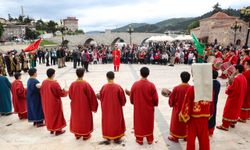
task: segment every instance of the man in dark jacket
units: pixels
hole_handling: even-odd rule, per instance
[[[72,56],[73,64],[73,68],[76,69],[77,68],[78,54],[76,49],[74,50],[73,51]]]

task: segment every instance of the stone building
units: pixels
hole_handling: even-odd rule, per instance
[[[237,17],[230,16],[222,12],[219,12],[215,14],[208,18],[203,19],[198,22],[200,22],[200,26],[191,30],[191,33],[194,33],[202,43],[213,43],[216,39],[219,44],[227,45],[231,43],[233,43],[234,45],[234,37],[236,32],[235,43],[236,45],[241,46],[245,45],[248,27],[248,23],[244,22],[244,21]],[[242,27],[236,31],[231,28],[236,23]],[[248,40],[248,44],[249,42],[250,40]]]
[[[78,30],[78,19],[75,18],[77,17],[67,17],[67,19],[63,19],[63,25],[69,29],[67,30],[70,30],[74,32],[77,30]]]
[[[6,24],[8,25],[4,25],[4,29],[3,38],[6,39],[10,38],[15,37],[19,38],[24,36],[26,32],[26,27],[30,28],[31,30],[35,30],[35,26],[31,25],[22,25],[10,24]]]
[[[0,16],[0,23],[2,24],[6,24],[7,22],[8,21],[4,18],[1,18]]]

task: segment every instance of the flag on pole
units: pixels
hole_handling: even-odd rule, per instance
[[[194,44],[197,50],[198,54],[198,63],[202,63],[203,61],[202,56],[203,58],[204,54],[205,45],[200,43],[196,36],[192,33],[192,37],[194,41]]]
[[[196,36],[192,33],[192,37],[194,41],[195,46],[199,55],[203,56],[204,54],[205,45],[200,43]]]
[[[24,52],[30,52],[35,50],[38,49],[39,46],[42,40],[41,37],[40,39],[31,44],[25,49],[24,48]]]

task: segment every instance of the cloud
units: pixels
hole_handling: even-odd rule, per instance
[[[79,20],[79,27],[86,31],[95,30],[103,30],[107,28],[113,28],[128,24],[134,22],[142,22],[153,23],[164,20],[169,18],[182,17],[195,17],[212,10],[212,6],[218,1],[221,5],[222,8],[226,8],[230,7],[235,8],[240,8],[249,5],[249,0],[240,0],[242,1],[234,0],[204,0],[200,1],[194,0],[185,1],[181,0],[128,0],[124,1],[110,0],[86,0],[82,1],[76,0],[56,0],[52,1],[46,0],[32,0],[34,1],[26,0],[0,0],[0,17],[7,17],[8,13],[14,16],[18,16],[21,12],[20,7],[22,5],[24,6],[25,14],[30,16],[36,19],[57,20],[57,21],[68,16],[76,16]]]

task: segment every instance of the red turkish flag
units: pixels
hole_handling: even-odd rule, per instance
[[[37,49],[39,46],[42,40],[41,41],[41,37],[40,39],[29,45],[24,51],[25,52],[29,52]]]

